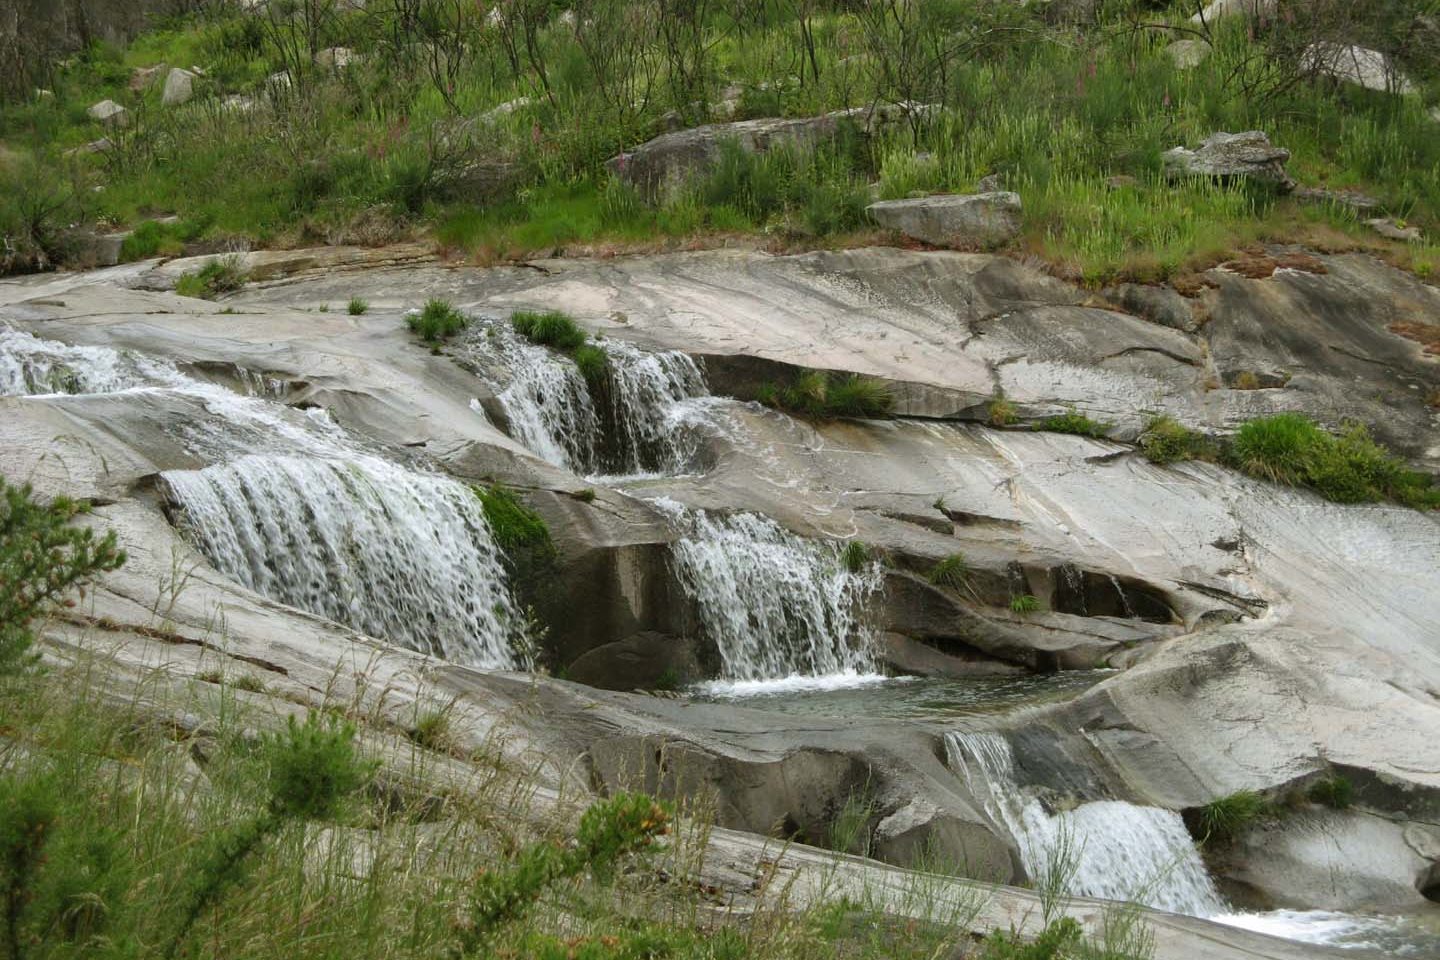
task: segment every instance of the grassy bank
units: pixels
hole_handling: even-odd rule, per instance
[[[131,257],[240,244],[381,243],[426,231],[451,251],[488,259],[577,247],[598,251],[690,245],[746,236],[781,249],[844,244],[876,236],[863,211],[870,198],[975,189],[980,178],[996,173],[1025,203],[1025,234],[1013,245],[1086,282],[1165,278],[1264,240],[1303,240],[1328,248],[1372,241],[1354,212],[1341,205],[1311,205],[1261,189],[1162,180],[1160,155],[1219,130],[1263,129],[1294,154],[1290,168],[1303,183],[1371,193],[1395,215],[1432,232],[1440,227],[1440,127],[1428,113],[1440,91],[1429,39],[1409,26],[1434,0],[1409,0],[1332,18],[1278,16],[1254,28],[1239,17],[1197,27],[1187,21],[1196,3],[1104,2],[1094,20],[1056,18],[1053,5],[937,0],[905,5],[578,0],[567,8],[534,0],[506,0],[490,10],[459,0],[376,0],[359,12],[325,0],[309,0],[249,16],[222,5],[162,23],[123,50],[97,44],[53,73],[48,94],[8,104],[0,115],[0,222],[12,270],[66,259],[68,223],[132,226],[159,214],[181,217],[126,247]],[[758,160],[733,151],[713,172],[657,205],[610,179],[604,161],[669,128],[720,119],[811,115],[846,107],[911,101],[942,106],[872,137],[844,136],[816,151],[778,151]],[[1403,96],[1338,83],[1305,69],[1304,44],[1338,38],[1392,49],[1415,90]],[[194,100],[180,108],[161,104],[162,77],[131,90],[132,71],[158,64],[204,67]],[[1178,70],[1164,49],[1177,37],[1208,41],[1213,52],[1194,69]],[[86,117],[86,107],[107,97],[129,108],[129,126],[107,131]],[[1440,249],[1414,243],[1395,254],[1422,274],[1435,270]],[[105,134],[110,143],[100,152],[68,154]]]

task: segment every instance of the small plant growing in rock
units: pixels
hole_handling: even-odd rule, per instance
[[[439,299],[430,299],[419,313],[410,315],[407,319],[407,324],[410,330],[419,336],[421,340],[430,343],[436,343],[446,340],[462,331],[468,324],[468,319],[447,301]]]
[[[1010,610],[1014,613],[1022,616],[1026,616],[1038,611],[1040,607],[1038,598],[1029,594],[1018,594],[1011,597],[1009,603]]]
[[[790,385],[783,388],[774,384],[765,384],[757,391],[756,399],[763,404],[798,416],[819,419],[844,418],[878,419],[890,416],[895,401],[888,385],[879,380],[852,375],[835,378],[825,372],[812,370],[800,374]]]
[[[1166,416],[1161,416],[1150,420],[1138,439],[1138,445],[1143,455],[1152,462],[1162,464],[1194,459],[1207,459],[1214,456],[1210,446],[1202,435],[1185,427],[1173,418]]]
[[[560,311],[537,312],[533,311],[517,311],[511,315],[511,324],[516,332],[537,345],[550,346],[566,352],[575,351],[585,343],[586,335],[571,317]]]
[[[206,264],[197,272],[186,272],[177,279],[175,290],[178,295],[193,298],[213,299],[218,295],[239,290],[247,280],[247,275],[243,267],[243,262],[239,256],[232,255],[213,259]]]
[[[971,573],[967,558],[963,553],[955,553],[940,560],[931,569],[928,575],[929,580],[933,585],[958,589],[967,586]]]
[[[451,719],[451,710],[447,708],[418,712],[414,726],[406,733],[411,741],[426,749],[447,753],[454,746],[454,736]]]
[[[543,518],[529,507],[511,490],[503,485],[496,484],[488,487],[476,486],[474,490],[479,499],[496,544],[507,555],[516,550],[553,549],[548,528]]]
[[[584,488],[570,494],[572,498],[585,503],[592,503],[596,498],[596,492],[594,488]]]
[[[231,685],[237,689],[248,692],[255,693],[263,693],[266,689],[263,681],[255,675],[250,673],[241,673],[234,678]]]
[[[1107,436],[1111,425],[1095,421],[1071,408],[1066,413],[1052,416],[1041,421],[1040,428],[1046,431],[1077,435],[1098,439]]]
[[[872,555],[870,547],[864,542],[860,540],[852,540],[847,542],[841,553],[841,560],[844,567],[851,573],[857,574],[864,570],[871,561]]]
[[[1017,411],[1012,403],[1004,397],[1003,393],[995,396],[987,406],[987,417],[991,427],[1002,428],[1013,425],[1018,419]]]
[[[1309,788],[1306,795],[1312,802],[1338,810],[1348,809],[1352,804],[1354,790],[1352,781],[1343,776],[1334,775],[1315,782]]]
[[[1271,804],[1260,794],[1251,790],[1242,790],[1214,800],[1200,808],[1196,814],[1201,840],[1206,841],[1213,839],[1218,842],[1227,842],[1234,839],[1255,823],[1270,816],[1272,812]]]
[[[361,298],[355,297],[350,300],[347,305],[347,311],[350,316],[361,316],[368,312],[369,306],[368,302]]]
[[[609,356],[603,348],[592,344],[584,344],[573,351],[572,358],[581,374],[592,388],[603,385],[609,373]]]

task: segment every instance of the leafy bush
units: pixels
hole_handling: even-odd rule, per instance
[[[1103,438],[1109,433],[1110,425],[1093,420],[1071,408],[1066,413],[1052,416],[1041,421],[1040,428],[1046,431],[1078,435],[1093,438]]]
[[[126,560],[113,531],[97,537],[91,528],[70,524],[73,519],[88,512],[89,505],[60,496],[48,502],[37,501],[30,486],[13,486],[0,477],[0,675],[15,670],[23,661],[34,638],[32,622],[56,605],[74,606],[74,601],[65,598],[72,589],[84,587],[95,575],[119,568]]]
[[[1287,413],[1250,421],[1241,427],[1230,446],[1230,461],[1249,475],[1288,485],[1308,487],[1334,502],[1353,503],[1389,500],[1418,508],[1440,508],[1440,489],[1435,488],[1432,477],[1411,470],[1374,441],[1362,425],[1347,426],[1339,435],[1330,433],[1301,414]]]
[[[511,323],[516,332],[537,345],[551,346],[566,352],[575,351],[585,343],[586,336],[572,318],[560,311],[535,312],[531,311],[517,311],[511,315]]]
[[[807,371],[799,375],[787,388],[766,383],[756,394],[761,403],[799,416],[821,419],[846,417],[872,419],[887,417],[893,409],[894,399],[889,387],[883,381],[851,375],[834,378],[824,371]]]
[[[239,256],[232,255],[211,260],[197,272],[186,272],[177,279],[175,290],[178,295],[193,298],[213,299],[219,295],[241,289],[248,278]]]
[[[1207,459],[1213,456],[1213,450],[1204,436],[1187,428],[1171,417],[1163,416],[1151,419],[1138,439],[1138,445],[1143,455],[1153,463],[1163,464],[1192,459]]]
[[[929,572],[928,579],[932,584],[959,589],[964,587],[968,584],[971,571],[966,556],[962,553],[955,553],[938,561]]]
[[[354,297],[348,302],[347,309],[349,315],[354,316],[361,316],[368,312],[369,306],[368,302],[359,297]]]
[[[439,299],[429,299],[418,314],[413,313],[408,316],[407,323],[410,330],[419,336],[422,341],[435,343],[446,340],[462,331],[468,324],[468,319],[447,301]]]
[[[1214,800],[1200,808],[1196,816],[1199,826],[1199,833],[1202,840],[1214,839],[1218,842],[1225,842],[1234,839],[1251,826],[1272,814],[1272,807],[1268,800],[1255,791],[1243,790]]]

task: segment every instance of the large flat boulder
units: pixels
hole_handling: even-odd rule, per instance
[[[911,199],[881,201],[870,205],[866,210],[881,226],[898,231],[908,237],[937,246],[959,249],[980,249],[998,246],[1014,238],[1020,231],[1021,200],[1018,194],[1006,191],[968,195],[942,195]]]
[[[1166,175],[1172,178],[1199,177],[1226,180],[1242,179],[1275,184],[1285,190],[1293,189],[1294,182],[1284,168],[1291,154],[1288,150],[1271,144],[1267,135],[1259,130],[1239,133],[1219,132],[1211,135],[1195,150],[1177,147],[1165,153],[1162,158]]]

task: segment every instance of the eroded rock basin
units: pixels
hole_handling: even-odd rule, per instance
[[[1194,309],[1211,320],[1198,334],[1165,327],[997,257],[859,251],[791,258],[714,254],[483,270],[425,267],[304,275],[256,285],[218,306],[153,292],[180,264],[0,285],[0,321],[60,344],[134,351],[166,366],[118,370],[135,383],[62,378],[4,400],[4,473],[100,503],[95,520],[119,529],[133,560],[90,599],[83,629],[57,624],[51,642],[67,650],[149,629],[163,603],[167,627],[204,643],[223,610],[226,649],[325,687],[318,673],[356,644],[371,644],[468,706],[475,731],[513,724],[515,752],[542,754],[589,790],[628,785],[714,798],[721,826],[828,845],[837,814],[864,792],[866,853],[904,865],[939,847],[964,875],[1006,883],[1033,877],[1036,838],[1070,815],[1112,831],[1094,842],[1148,857],[1180,842],[1223,909],[1189,910],[1186,889],[1161,905],[1205,915],[1247,907],[1274,933],[1394,954],[1429,957],[1440,851],[1440,525],[1433,516],[1389,506],[1341,507],[1204,464],[1155,467],[1122,443],[976,425],[997,388],[1037,417],[1072,404],[1127,431],[1161,410],[1212,432],[1274,408],[1367,419],[1418,465],[1436,460],[1434,416],[1419,400],[1440,378],[1415,345],[1387,330],[1398,318],[1440,318],[1433,290],[1362,257],[1324,257],[1329,272],[1249,280],[1222,272]],[[610,361],[658,379],[625,388],[633,419],[575,393],[566,359],[542,356],[520,392],[518,345],[501,356],[485,338],[432,356],[404,333],[403,311],[439,294],[499,323],[513,306],[561,307],[613,342]],[[507,483],[548,522],[559,564],[513,602],[549,625],[541,650],[513,646],[496,599],[472,606],[482,588],[441,573],[460,556],[470,577],[496,559],[492,545],[436,552],[421,545],[475,525],[451,482]],[[905,418],[808,424],[746,402],[760,384],[804,366],[887,378]],[[1240,789],[1283,800],[1335,775],[1354,785],[1354,806],[1336,811],[1305,801],[1230,847],[1197,853],[1181,819]],[[299,543],[324,567],[356,517],[386,518],[410,532],[320,590],[382,601],[329,607],[268,577]],[[228,489],[253,508],[281,487],[304,506],[231,565],[195,534],[197,499],[177,495],[176,473],[203,476],[235,536],[267,526],[235,514]],[[409,658],[386,641],[482,668],[540,665],[618,692]],[[401,521],[394,486],[441,491],[454,510]],[[1272,389],[1228,390],[1229,355],[1283,371]],[[1312,956],[1209,927],[1222,956]],[[1010,768],[956,765],[955,732],[1012,756]],[[1087,863],[1080,894],[1131,896],[1102,877],[1136,867]],[[592,448],[536,442],[574,425],[590,401]],[[682,698],[627,693],[718,678],[721,684]],[[324,502],[312,488],[360,471],[366,483]],[[358,294],[374,306],[363,318],[315,310]],[[179,650],[149,644],[124,656],[187,665]],[[404,633],[393,624],[458,618],[469,626]],[[812,679],[836,674],[914,674],[857,684]],[[162,586],[177,563],[194,572],[178,597]],[[937,564],[963,553],[964,577],[936,578]],[[847,572],[842,548],[856,541],[870,552]],[[813,678],[778,690],[774,680],[797,667]],[[483,576],[519,589],[520,570]]]

